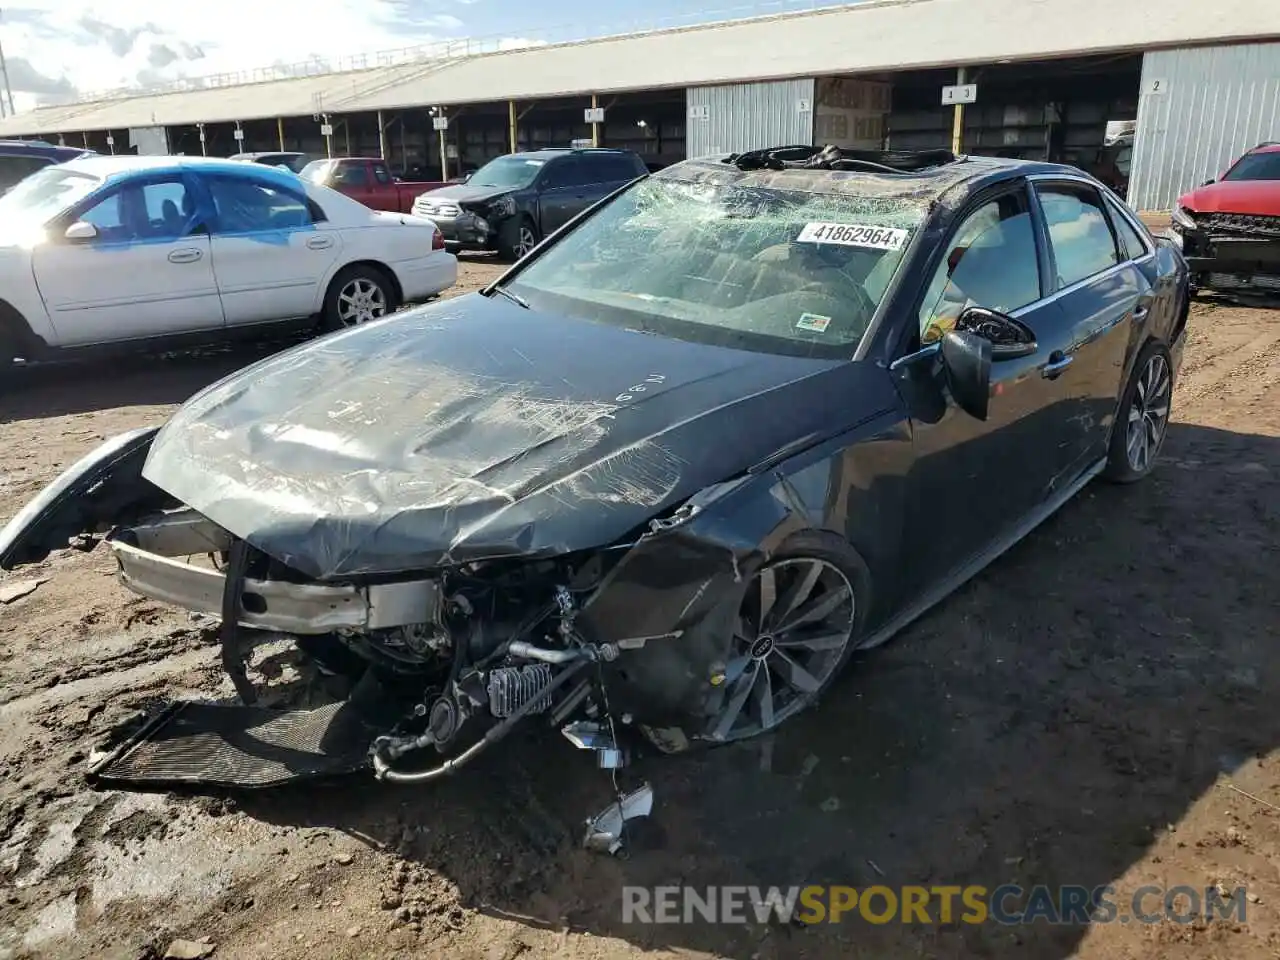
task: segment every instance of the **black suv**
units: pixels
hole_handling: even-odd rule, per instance
[[[640,155],[630,151],[600,148],[548,149],[506,155],[490,161],[461,183],[433,190],[416,198],[412,214],[432,220],[438,225],[450,249],[495,250],[509,259],[521,259],[541,240],[590,207],[624,185],[649,173]]]
[[[82,149],[56,146],[42,141],[0,140],[0,193],[5,192],[32,173],[50,164],[62,163],[94,152]]]

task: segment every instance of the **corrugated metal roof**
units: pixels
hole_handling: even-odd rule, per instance
[[[1275,0],[1217,0],[1210,13],[1203,0],[875,0],[848,6],[564,44],[547,45],[441,61],[219,88],[46,108],[0,122],[0,136],[61,133],[145,126],[303,116],[315,112],[317,94],[329,113],[599,93],[1018,60],[1280,38],[1280,3]]]

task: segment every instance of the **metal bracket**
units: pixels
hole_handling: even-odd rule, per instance
[[[588,821],[583,843],[584,847],[590,850],[615,855],[623,848],[623,835],[625,823],[630,820],[651,815],[653,803],[653,789],[646,783],[634,791],[621,797]]]

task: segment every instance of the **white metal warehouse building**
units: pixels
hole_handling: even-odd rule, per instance
[[[1242,151],[1264,140],[1280,140],[1280,0],[940,0],[871,0],[849,6],[490,53],[454,42],[413,62],[323,75],[123,96],[45,108],[0,121],[0,137],[38,136],[72,143],[142,143],[162,130],[174,152],[178,129],[199,129],[203,149],[205,130],[222,124],[228,131],[222,152],[232,152],[248,130],[264,149],[320,142],[319,133],[348,118],[347,144],[353,151],[394,153],[397,122],[400,153],[430,159],[429,107],[438,115],[484,117],[499,133],[475,133],[475,143],[440,139],[439,162],[540,142],[519,126],[531,109],[547,111],[558,101],[577,116],[564,124],[545,113],[548,139],[564,131],[620,146],[631,133],[583,123],[583,106],[640,112],[644,96],[683,97],[681,112],[658,149],[689,156],[813,140],[908,147],[959,143],[965,151],[1073,158],[1089,148],[1108,121],[1125,121],[1136,129],[1127,197],[1136,210],[1166,210],[1181,192],[1214,175]],[[977,100],[961,108],[941,105],[943,86],[975,83]]]

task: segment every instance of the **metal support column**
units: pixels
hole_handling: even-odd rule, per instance
[[[283,118],[277,118],[277,129],[279,149],[283,153],[286,149],[284,126],[284,122]]]
[[[509,101],[508,105],[509,109],[508,113],[509,127],[509,152],[514,153],[518,152],[518,131],[517,110],[515,101]]]
[[[382,111],[378,110],[376,116],[378,126],[379,144],[379,153],[384,162],[390,163],[386,134],[386,128]]]
[[[600,138],[599,123],[593,122],[591,126],[592,128],[591,138],[593,147],[600,147]],[[597,94],[593,93],[591,97],[591,106],[593,110],[598,109],[599,105]]]
[[[963,142],[964,119],[965,105],[957,102],[954,107],[953,129],[951,150],[954,155],[962,154]],[[965,67],[958,67],[956,84],[963,87],[967,82],[967,73]]]

